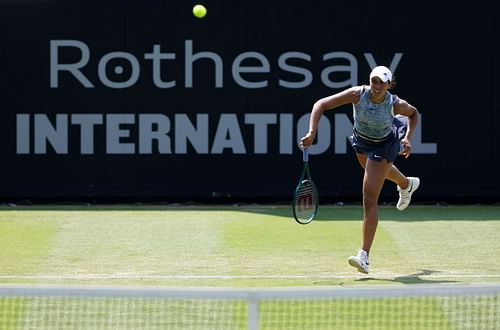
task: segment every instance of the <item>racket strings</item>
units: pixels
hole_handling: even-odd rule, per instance
[[[314,185],[311,181],[307,180],[303,180],[300,186],[297,191],[296,195],[295,208],[295,212],[297,217],[302,220],[308,220],[315,215],[314,214],[317,203],[317,191]]]

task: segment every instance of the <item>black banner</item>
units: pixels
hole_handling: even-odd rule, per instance
[[[369,71],[378,64],[390,67],[399,83],[393,92],[418,107],[422,117],[413,140],[413,155],[408,159],[398,159],[395,164],[407,175],[421,177],[422,183],[418,196],[423,199],[471,198],[500,198],[499,149],[499,104],[495,92],[498,87],[498,4],[484,0],[462,7],[454,3],[453,15],[447,5],[428,1],[387,1],[379,3],[316,1],[310,4],[299,1],[204,1],[209,14],[201,20],[192,16],[193,1],[106,1],[88,0],[16,1],[0,0],[0,75],[2,116],[0,134],[2,149],[0,198],[89,197],[185,197],[290,198],[301,168],[301,153],[296,141],[307,132],[309,113],[315,100],[354,85],[367,84]],[[317,142],[310,150],[310,167],[323,198],[358,198],[361,194],[362,171],[347,140],[352,128],[352,106],[346,106],[326,113],[321,121]],[[395,196],[395,186],[387,181],[382,196]]]

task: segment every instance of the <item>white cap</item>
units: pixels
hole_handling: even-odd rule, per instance
[[[370,81],[373,77],[377,77],[381,79],[384,83],[392,80],[392,74],[390,70],[387,67],[383,66],[377,66],[371,71],[370,76]]]

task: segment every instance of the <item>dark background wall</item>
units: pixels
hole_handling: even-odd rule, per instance
[[[367,83],[371,66],[386,65],[392,69],[399,85],[393,92],[416,106],[423,116],[414,140],[414,153],[408,160],[398,159],[396,163],[406,174],[422,178],[419,200],[451,200],[459,198],[476,201],[500,199],[499,149],[500,131],[499,101],[496,92],[499,86],[498,2],[483,0],[467,5],[448,5],[433,1],[392,0],[381,2],[313,1],[204,1],[209,13],[202,21],[192,16],[193,1],[72,0],[30,1],[0,0],[0,82],[1,198],[210,198],[214,196],[240,198],[289,198],[300,173],[301,154],[296,141],[306,132],[308,115],[315,100],[354,85]],[[324,199],[360,198],[362,172],[346,139],[352,124],[352,107],[346,106],[326,114],[322,121],[317,143],[310,151],[311,170]],[[395,197],[395,186],[387,182],[382,197]]]

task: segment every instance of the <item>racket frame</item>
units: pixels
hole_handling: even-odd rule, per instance
[[[319,204],[319,200],[318,191],[317,187],[312,179],[310,172],[309,166],[308,155],[308,150],[306,149],[302,149],[303,153],[303,167],[302,172],[295,190],[293,196],[293,201],[292,206],[294,219],[295,219],[297,223],[304,225],[309,223],[313,220],[317,213]],[[296,210],[297,206],[297,196],[302,185],[304,180],[309,181],[315,193],[313,193],[313,197],[315,197],[313,203],[313,211],[309,217],[304,220],[299,217]]]

